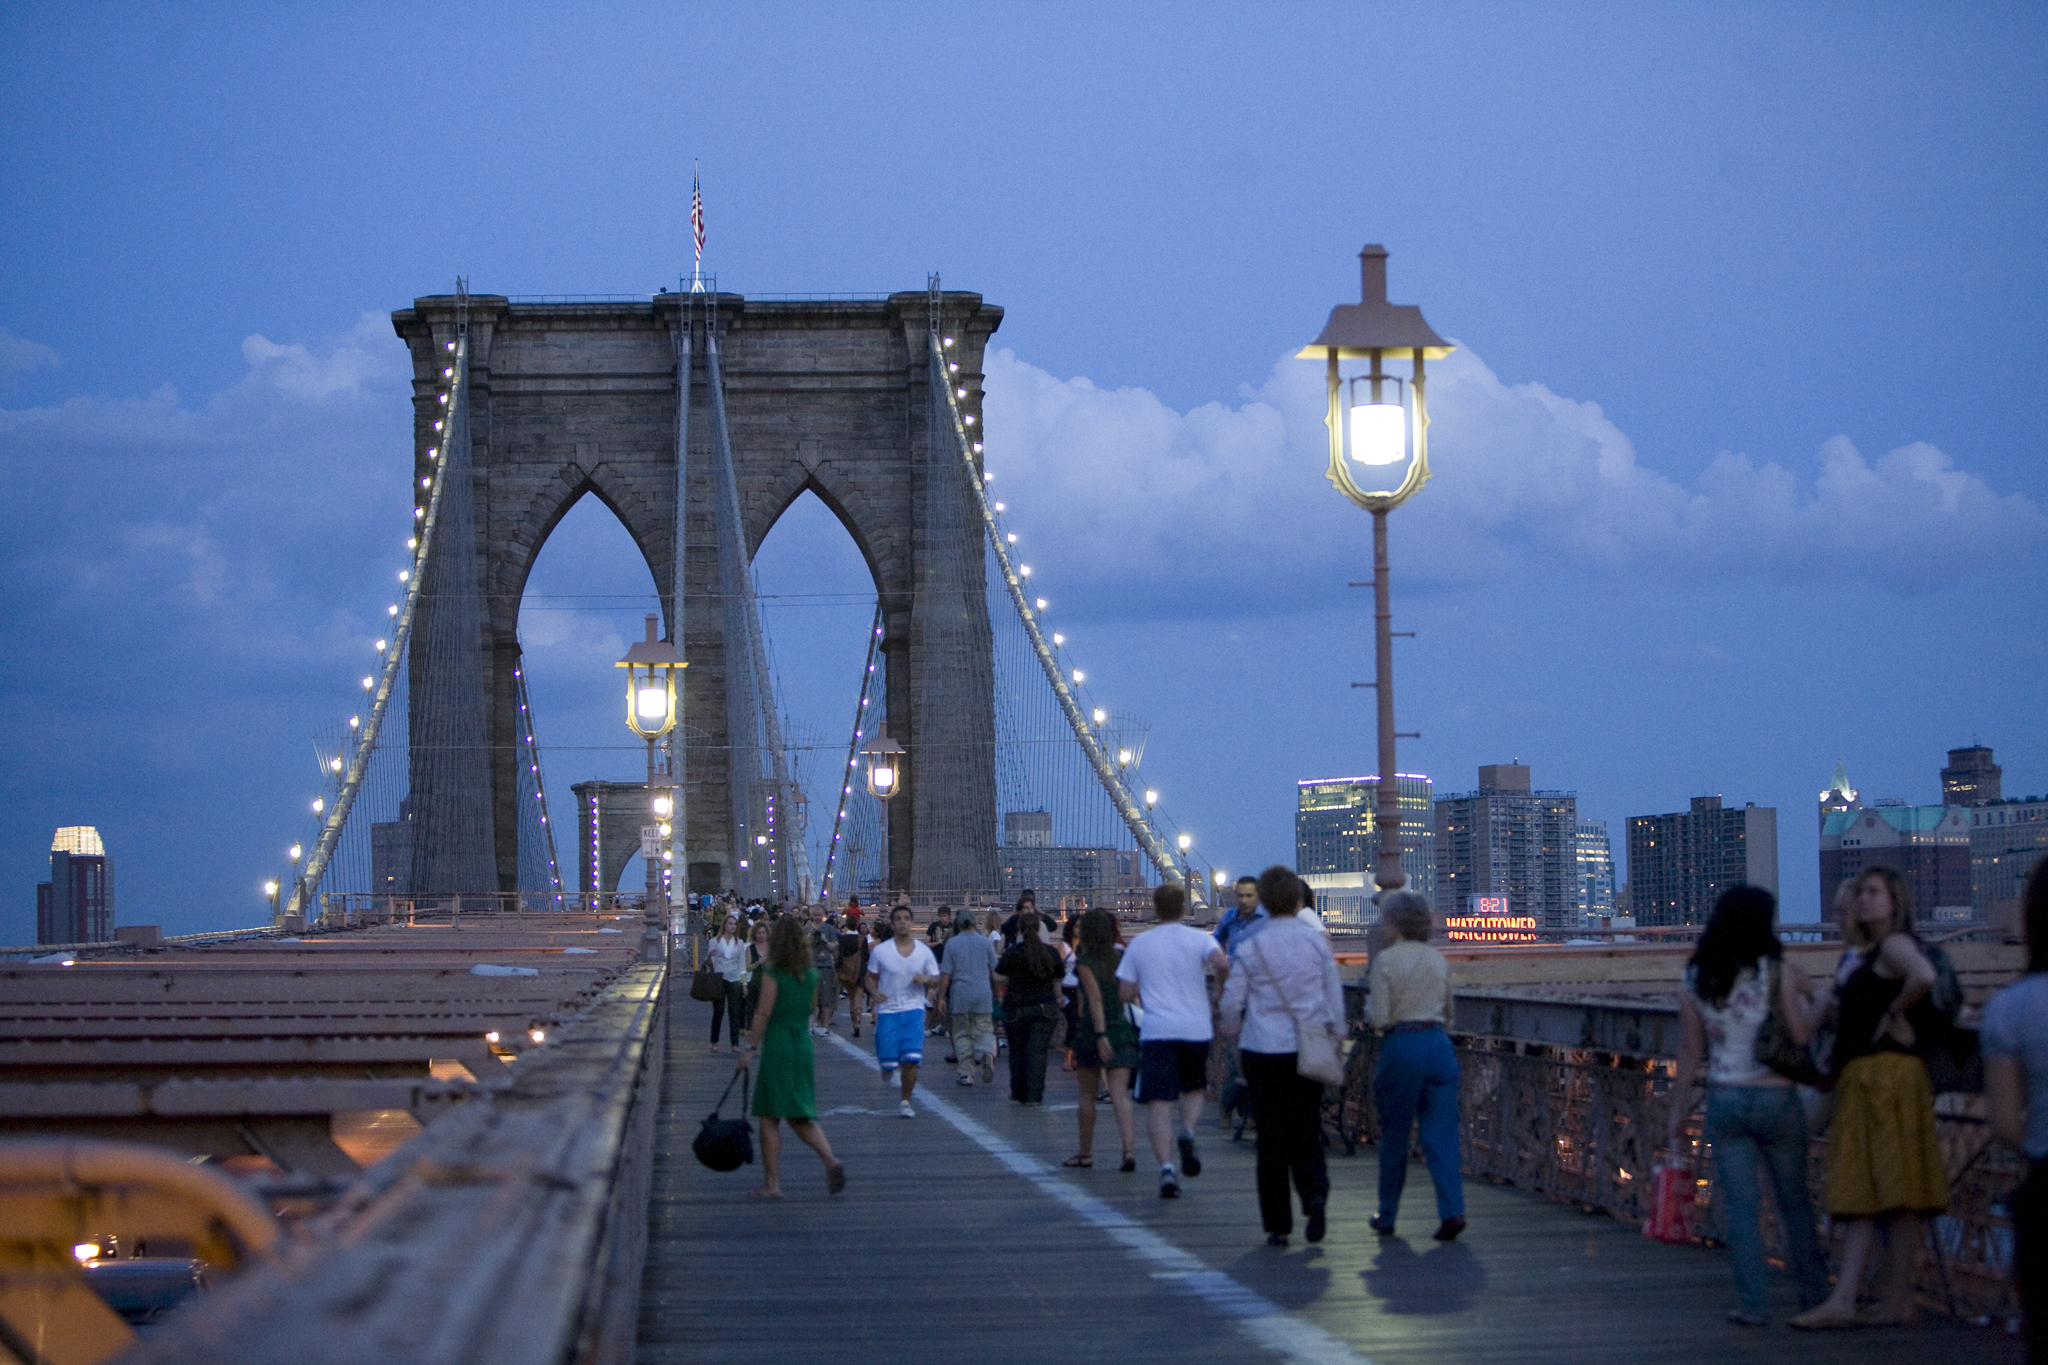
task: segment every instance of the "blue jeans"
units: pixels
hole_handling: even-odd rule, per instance
[[[1814,1306],[1828,1297],[1827,1268],[1818,1243],[1807,1181],[1808,1135],[1804,1115],[1794,1086],[1708,1085],[1704,1133],[1713,1150],[1717,1194],[1724,1207],[1723,1223],[1742,1311],[1760,1317],[1767,1315],[1765,1248],[1759,1219],[1762,1175],[1768,1176],[1785,1233],[1787,1266],[1798,1282],[1801,1308]]]
[[[1441,1027],[1426,1030],[1389,1032],[1381,1040],[1373,1091],[1381,1127],[1379,1146],[1379,1216],[1390,1221],[1396,1217],[1406,1177],[1411,1132],[1419,1122],[1421,1148],[1434,1185],[1440,1221],[1464,1215],[1459,1138],[1460,1068],[1447,1033]]]

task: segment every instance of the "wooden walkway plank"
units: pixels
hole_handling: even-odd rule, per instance
[[[1505,1188],[1467,1181],[1469,1232],[1457,1243],[1438,1245],[1428,1174],[1411,1170],[1398,1237],[1381,1240],[1368,1229],[1378,1174],[1373,1150],[1331,1158],[1330,1235],[1321,1246],[1264,1247],[1255,1204],[1252,1142],[1235,1145],[1204,1129],[1204,1175],[1185,1182],[1181,1201],[1160,1201],[1141,1123],[1139,1173],[1119,1175],[1113,1116],[1101,1105],[1092,1172],[1051,1171],[1075,1148],[1074,1082],[1054,1069],[1042,1110],[1010,1105],[1001,1067],[995,1087],[956,1088],[943,1039],[927,1040],[935,1100],[906,1121],[873,1071],[831,1041],[817,1040],[821,1119],[850,1175],[846,1194],[828,1198],[817,1158],[785,1133],[783,1203],[759,1205],[745,1197],[759,1166],[720,1176],[698,1165],[688,1147],[731,1071],[731,1052],[707,1047],[709,1008],[676,992],[657,1150],[638,1356],[643,1365],[795,1358],[809,1362],[1200,1361],[1363,1360],[1392,1363],[1547,1360],[1642,1365],[1658,1360],[1772,1361],[2000,1365],[2021,1359],[2016,1340],[1997,1331],[1937,1321],[1916,1329],[1796,1337],[1788,1328],[1740,1329],[1722,1320],[1735,1292],[1723,1252],[1649,1243],[1632,1227]],[[1142,1252],[1147,1233],[1199,1262],[1200,1274],[1165,1271]],[[1775,1281],[1773,1311],[1780,1322],[1794,1311],[1789,1282]],[[936,1112],[946,1106],[989,1135],[984,1144]],[[1058,1182],[1086,1198],[1048,1198],[1045,1183]],[[1246,1319],[1276,1306],[1285,1319]],[[987,1144],[1014,1154],[1008,1166]]]

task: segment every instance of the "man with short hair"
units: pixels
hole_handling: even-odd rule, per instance
[[[1185,889],[1171,881],[1154,889],[1156,926],[1138,935],[1125,951],[1117,972],[1121,1000],[1142,1005],[1138,1099],[1146,1103],[1152,1147],[1160,1164],[1159,1197],[1178,1198],[1180,1176],[1197,1177],[1202,1169],[1193,1136],[1203,1108],[1213,1024],[1207,974],[1213,972],[1220,981],[1228,977],[1230,960],[1210,935],[1181,922],[1187,906]],[[1179,1169],[1174,1164],[1175,1118],[1178,1122]]]
[[[933,921],[927,928],[926,937],[939,960],[943,963],[945,945],[957,929],[951,905],[943,904],[937,908]]]
[[[994,1080],[995,1032],[992,1017],[995,952],[992,936],[977,930],[972,911],[962,911],[955,935],[948,942],[939,996],[946,1004],[960,1087],[975,1085],[977,1070],[984,1085]],[[992,928],[997,916],[992,911],[987,917]]]
[[[1257,878],[1248,875],[1239,877],[1235,884],[1236,903],[1221,917],[1214,931],[1214,938],[1234,962],[1237,941],[1260,920],[1268,917],[1260,902]]]
[[[929,946],[916,940],[914,918],[910,905],[901,903],[890,910],[891,940],[876,944],[870,952],[867,987],[876,1000],[875,1046],[885,1084],[900,1077],[899,1111],[904,1118],[916,1117],[911,1101],[921,1063],[928,990],[942,981],[939,965]]]

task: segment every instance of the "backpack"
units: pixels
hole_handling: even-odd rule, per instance
[[[1943,946],[1916,940],[1937,977],[1927,996],[1906,1011],[1906,1017],[1915,1034],[1914,1051],[1926,1067],[1933,1093],[1983,1093],[1983,1071],[1979,1031],[1958,1026],[1955,1021],[1966,998],[1951,957]]]

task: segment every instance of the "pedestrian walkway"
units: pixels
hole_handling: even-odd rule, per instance
[[[936,1037],[914,1120],[901,1118],[862,1040],[816,1040],[820,1116],[850,1176],[845,1194],[831,1198],[815,1155],[786,1139],[782,1203],[756,1204],[743,1193],[760,1180],[758,1165],[720,1176],[696,1163],[688,1146],[731,1071],[731,1053],[708,1049],[709,1007],[675,994],[642,1303],[639,1360],[648,1365],[800,1360],[809,1365],[1041,1361],[1298,1363],[1532,1362],[1769,1361],[2002,1365],[2022,1359],[2017,1341],[2001,1332],[1938,1321],[1916,1329],[1813,1335],[1735,1327],[1722,1321],[1735,1296],[1725,1257],[1717,1251],[1648,1243],[1634,1228],[1504,1188],[1469,1183],[1466,1238],[1435,1244],[1433,1203],[1412,1187],[1397,1238],[1379,1239],[1368,1228],[1376,1170],[1371,1151],[1331,1159],[1330,1235],[1319,1247],[1266,1248],[1256,1208],[1251,1141],[1234,1146],[1207,1128],[1203,1176],[1185,1182],[1181,1201],[1160,1201],[1143,1151],[1136,1175],[1118,1174],[1115,1126],[1103,1115],[1093,1171],[1058,1170],[1075,1145],[1072,1078],[1053,1071],[1042,1110],[1010,1105],[1005,1084],[956,1088]],[[1790,1284],[1778,1284],[1772,1311],[1781,1322],[1793,1312]]]

